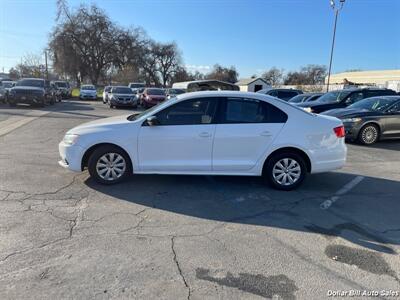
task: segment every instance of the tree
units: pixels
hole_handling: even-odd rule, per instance
[[[300,71],[296,71],[290,72],[286,75],[284,82],[287,85],[314,85],[323,84],[326,76],[326,66],[320,65],[308,65],[304,67],[301,67]]]
[[[125,30],[115,25],[105,13],[101,9],[94,5],[90,6],[81,5],[76,11],[70,11],[65,2],[61,0],[58,4],[57,24],[51,36],[50,47],[53,53],[54,61],[58,69],[75,77],[79,81],[88,76],[92,84],[97,84],[101,77],[106,78],[108,70],[113,67],[119,68],[129,61],[132,54],[132,50],[136,48],[134,44],[139,36],[133,35],[131,30]]]
[[[279,69],[275,67],[272,67],[272,68],[262,74],[262,77],[269,85],[274,86],[278,85],[282,83],[283,75],[283,69]]]
[[[311,64],[301,68],[301,72],[304,73],[307,79],[307,84],[311,85],[324,84],[324,81],[327,74],[327,67],[323,65],[317,65]]]
[[[23,58],[21,63],[16,66],[12,71],[17,77],[28,77],[43,78],[45,75],[45,66],[44,66],[42,57],[38,54],[28,53]]]
[[[213,79],[227,82],[232,83],[236,83],[238,80],[238,73],[233,65],[230,68],[224,67],[218,64],[217,64],[215,65],[214,65],[213,69],[210,73],[206,74],[205,79]]]
[[[187,71],[184,67],[180,66],[179,66],[173,76],[171,80],[171,84],[176,82],[180,82],[191,81],[195,80],[195,79],[194,75]]]
[[[165,44],[155,43],[152,50],[157,66],[156,68],[160,75],[163,87],[166,87],[168,82],[171,80],[173,75],[179,70],[181,63],[181,57],[176,44],[174,43],[169,43]]]

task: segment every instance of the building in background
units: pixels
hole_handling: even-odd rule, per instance
[[[363,71],[347,72],[332,74],[330,80],[330,85],[332,85],[332,89],[336,89],[334,87],[338,85],[342,85],[371,86],[376,86],[384,88],[389,88],[400,92],[400,70],[378,70],[376,71]],[[325,83],[327,83],[327,78],[325,78]]]
[[[256,92],[263,89],[272,88],[271,85],[267,84],[267,83],[264,79],[260,78],[250,78],[246,79],[242,79],[235,83],[238,87],[239,85],[240,91],[251,92]]]

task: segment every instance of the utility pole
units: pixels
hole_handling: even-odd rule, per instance
[[[47,81],[49,79],[48,66],[47,51],[47,50],[46,48],[44,52],[45,54],[45,67],[46,77]]]
[[[339,12],[343,7],[345,0],[340,0],[338,6],[336,5],[335,0],[330,0],[330,4],[332,9],[334,10],[335,16],[334,26],[332,43],[330,56],[330,60],[328,72],[327,85],[327,90],[325,91],[329,92],[330,79],[331,73],[331,69],[332,65],[334,48],[336,35],[337,20],[338,18]]]

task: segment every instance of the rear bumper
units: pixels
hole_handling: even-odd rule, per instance
[[[327,148],[320,149],[312,151],[311,164],[312,164],[311,169],[311,173],[318,173],[331,171],[336,170],[341,168],[345,165],[346,161],[347,153],[347,147],[345,143],[344,138],[341,138],[335,146]]]

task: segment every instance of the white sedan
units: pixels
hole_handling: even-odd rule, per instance
[[[302,183],[307,173],[319,173],[341,168],[345,163],[347,150],[344,139],[344,128],[341,121],[333,117],[312,114],[276,98],[256,93],[219,91],[215,92],[199,92],[183,94],[164,102],[142,113],[101,119],[83,124],[68,131],[59,146],[59,151],[61,156],[60,165],[71,170],[80,172],[87,168],[94,179],[103,184],[113,184],[121,181],[131,174],[178,174],[262,176],[276,188],[284,190],[294,189]]]

